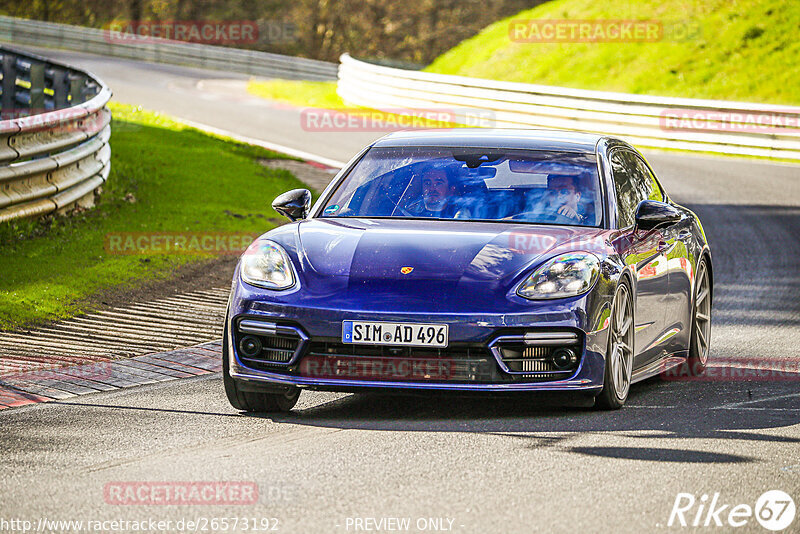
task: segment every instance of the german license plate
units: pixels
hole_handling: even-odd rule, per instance
[[[448,346],[448,324],[401,323],[381,322],[343,321],[342,336],[342,342],[353,344],[386,345],[427,347],[443,348]]]

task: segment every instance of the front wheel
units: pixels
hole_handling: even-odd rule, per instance
[[[696,283],[689,351],[688,366],[688,372],[693,376],[701,375],[705,370],[707,365],[711,334],[711,291],[710,278],[706,260],[704,257],[699,263],[697,269]]]
[[[617,288],[612,304],[609,331],[609,336],[604,376],[604,386],[596,400],[596,406],[601,409],[612,410],[621,408],[626,402],[630,388],[632,374],[634,349],[633,302],[631,291],[627,282],[622,281]]]
[[[294,387],[278,392],[264,392],[242,391],[230,374],[228,342],[228,321],[226,316],[223,338],[222,352],[223,382],[226,395],[231,405],[236,409],[248,412],[288,412],[298,403],[300,392],[299,388]]]

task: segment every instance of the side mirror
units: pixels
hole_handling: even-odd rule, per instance
[[[675,223],[681,219],[681,212],[676,208],[670,204],[664,202],[651,200],[644,200],[638,204],[635,216],[636,228],[638,229],[649,230],[662,225]]]
[[[310,191],[306,189],[295,189],[279,195],[272,203],[272,208],[292,221],[305,218],[310,210],[312,197]]]

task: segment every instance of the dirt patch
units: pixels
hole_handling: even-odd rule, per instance
[[[143,302],[181,293],[218,287],[227,287],[231,284],[234,270],[238,260],[238,256],[230,257],[226,256],[213,259],[206,262],[189,264],[178,267],[169,279],[144,282],[133,287],[117,287],[104,290],[90,297],[84,301],[94,309],[98,309],[126,304],[136,301]]]

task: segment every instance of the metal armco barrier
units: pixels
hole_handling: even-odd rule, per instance
[[[347,103],[398,113],[414,114],[420,110],[433,110],[452,117],[455,123],[503,128],[543,128],[586,131],[615,135],[643,147],[679,149],[683,150],[800,160],[800,107],[650,96],[583,90],[444,75],[385,67],[356,60],[346,54],[340,57],[338,93]]]
[[[19,218],[36,216],[67,210],[76,205],[89,206],[93,203],[94,191],[106,181],[110,170],[110,111],[105,107],[112,93],[99,79],[88,73],[48,59],[0,47],[2,58],[2,87],[0,119],[0,223]]]
[[[0,40],[17,44],[57,47],[71,50],[138,60],[173,64],[243,73],[257,76],[322,81],[336,81],[337,64],[328,62],[250,50],[149,38],[137,39],[133,36],[121,42],[108,31],[90,28],[0,16]]]

